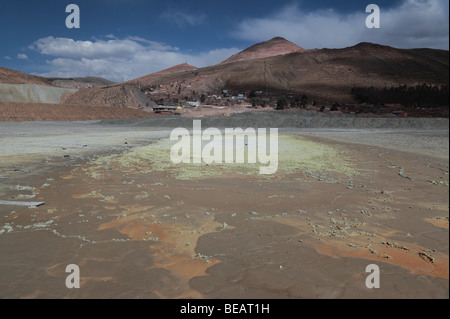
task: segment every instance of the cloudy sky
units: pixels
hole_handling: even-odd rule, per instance
[[[372,42],[402,48],[413,48],[424,47],[449,50],[449,0],[355,0],[343,1],[321,0],[164,0],[49,0],[45,1],[25,0],[0,0],[0,66],[38,75],[58,77],[99,76],[115,81],[128,80],[158,71],[185,62],[200,67],[213,65],[254,44],[278,36],[283,37],[306,49],[323,48],[341,48],[354,45],[360,42]],[[381,29],[368,29],[364,23],[368,15],[365,11],[367,4],[378,4],[381,11]],[[80,7],[80,29],[70,29],[66,28],[66,6],[73,3]]]

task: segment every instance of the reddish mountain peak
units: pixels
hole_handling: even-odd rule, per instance
[[[186,64],[188,63],[184,63],[182,64],[176,65],[172,67],[166,69],[158,72],[156,73],[162,73],[160,72],[168,73],[172,72],[187,71],[197,69],[197,67],[192,65]]]
[[[265,58],[279,55],[283,55],[295,52],[302,51],[306,51],[306,50],[295,44],[281,37],[276,37],[271,40],[259,43],[252,46],[234,55],[228,59],[219,64],[224,64],[244,60],[250,60],[254,59]]]

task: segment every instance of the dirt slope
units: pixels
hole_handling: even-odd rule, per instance
[[[129,85],[118,85],[111,87],[81,89],[73,94],[69,94],[63,97],[61,103],[66,104],[75,105],[108,106],[122,108],[135,108],[151,106],[153,102],[147,99],[145,95],[141,93],[137,87]]]
[[[276,37],[271,40],[256,44],[234,55],[219,64],[225,64],[238,61],[242,61],[262,58],[266,58],[274,56],[287,54],[295,52],[302,52],[306,50],[287,40],[280,37]]]
[[[48,79],[23,73],[19,71],[14,70],[0,67],[0,83],[17,84],[35,84],[49,86],[53,86]]]

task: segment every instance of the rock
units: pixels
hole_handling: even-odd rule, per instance
[[[427,253],[422,251],[423,252],[419,252],[419,256],[426,261],[430,262],[431,263],[435,263],[436,261],[436,259]]]

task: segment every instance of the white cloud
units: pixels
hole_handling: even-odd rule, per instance
[[[108,58],[124,58],[136,52],[144,51],[145,47],[137,42],[129,39],[120,40],[118,39],[114,39],[106,41],[101,40],[87,41],[78,41],[68,38],[55,38],[51,36],[50,37],[42,38],[36,41],[30,48],[36,50],[42,54],[67,58],[85,58],[89,59]]]
[[[134,36],[130,36],[124,39],[113,38],[115,40],[74,41],[73,39],[48,37],[37,40],[31,47],[33,49],[44,55],[49,55],[54,58],[47,60],[48,72],[37,74],[42,76],[57,77],[98,76],[115,81],[130,80],[186,62],[199,67],[203,67],[219,63],[240,50],[236,48],[227,48],[208,51],[195,54],[182,52],[176,47]]]
[[[18,59],[23,60],[29,60],[28,56],[25,54],[18,54],[17,57]]]
[[[449,23],[448,8],[449,4],[447,0],[404,0],[398,7],[384,10],[381,6],[381,29],[367,29],[365,23],[368,13],[365,13],[365,5],[361,5],[361,10],[348,14],[341,14],[331,9],[308,12],[304,11],[297,3],[288,5],[272,15],[265,17],[248,19],[240,22],[235,30],[231,32],[231,36],[238,39],[256,42],[264,41],[276,36],[281,36],[307,49],[320,48],[339,48],[354,45],[360,42],[372,42],[402,48],[409,48],[426,47],[444,49],[449,50]]]
[[[8,60],[12,60],[12,58],[8,56],[4,56],[5,59]]]

